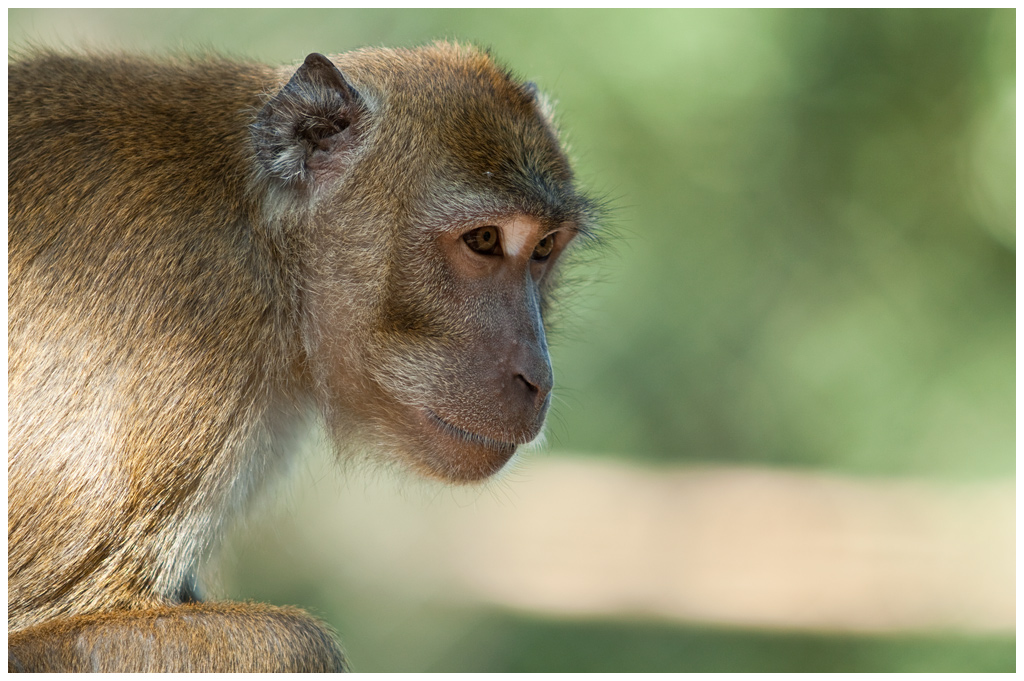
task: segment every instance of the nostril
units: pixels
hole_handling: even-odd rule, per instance
[[[524,384],[531,392],[536,393],[539,391],[538,386],[529,380],[522,374],[517,374],[516,378]]]

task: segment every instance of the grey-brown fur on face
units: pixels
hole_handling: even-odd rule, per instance
[[[217,58],[162,60],[125,56],[33,55],[9,65],[9,637],[12,668],[84,670],[95,657],[106,670],[304,670],[341,668],[344,659],[329,629],[301,612],[258,605],[193,603],[195,571],[225,522],[289,455],[286,436],[311,404],[319,410],[337,439],[374,443],[382,456],[434,477],[458,482],[486,477],[502,467],[518,445],[538,435],[551,379],[542,319],[558,254],[574,234],[589,231],[597,210],[577,189],[552,123],[531,88],[520,84],[477,49],[441,43],[414,50],[365,50],[279,69]],[[549,261],[483,256],[468,249],[460,235],[488,223],[530,232],[533,245],[547,230],[560,230],[558,250]],[[164,644],[141,646],[130,642],[151,635]]]

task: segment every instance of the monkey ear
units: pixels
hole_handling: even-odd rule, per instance
[[[539,88],[535,82],[529,81],[522,85],[523,92],[533,100],[544,122],[555,137],[559,137],[558,129],[555,121],[554,108],[553,104],[548,96],[542,91]]]
[[[251,129],[256,156],[262,168],[272,176],[288,182],[294,181],[305,182],[315,179],[320,172],[336,169],[343,153],[354,144],[357,124],[363,110],[361,97],[332,62],[320,53],[311,53],[280,92],[264,105]]]

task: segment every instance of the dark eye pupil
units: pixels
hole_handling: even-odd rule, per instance
[[[497,255],[501,253],[499,246],[499,230],[493,226],[485,226],[473,230],[465,234],[463,238],[466,244],[474,251],[482,254]]]
[[[553,250],[554,244],[554,235],[548,235],[539,242],[532,255],[533,259],[538,260],[544,260],[550,255]]]

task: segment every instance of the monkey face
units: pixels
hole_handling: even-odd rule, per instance
[[[539,437],[549,405],[553,379],[541,309],[541,287],[548,272],[574,235],[572,224],[549,227],[542,220],[520,214],[432,234],[431,251],[437,259],[430,275],[433,290],[416,292],[397,285],[385,305],[387,360],[379,364],[389,394],[405,406],[404,433],[415,462],[429,474],[452,479],[478,479],[500,470],[518,446]],[[426,380],[407,381],[415,366],[423,367],[424,330],[437,328],[436,345],[425,365],[433,368]],[[387,366],[402,367],[400,372],[389,372]],[[425,312],[429,321],[419,321]]]
[[[262,112],[254,131],[255,148],[265,168],[314,205],[300,248],[310,278],[303,283],[306,349],[329,419],[341,439],[354,431],[427,475],[457,482],[485,478],[500,469],[520,446],[539,437],[550,402],[553,380],[543,319],[555,262],[591,217],[591,204],[574,190],[571,168],[533,90],[514,81],[481,53],[448,45],[409,52],[390,51],[386,64],[363,61],[341,62],[347,77],[328,59],[313,54]]]
[[[424,474],[452,481],[478,480],[497,472],[513,455],[518,447],[539,437],[549,406],[553,380],[541,308],[542,288],[556,261],[575,236],[575,224],[554,224],[519,214],[445,229],[406,229],[390,259],[379,298],[367,309],[353,309],[352,299],[312,296],[312,316],[327,323],[316,332],[321,344],[315,351],[316,361],[345,430],[358,429],[363,439],[377,442]]]

